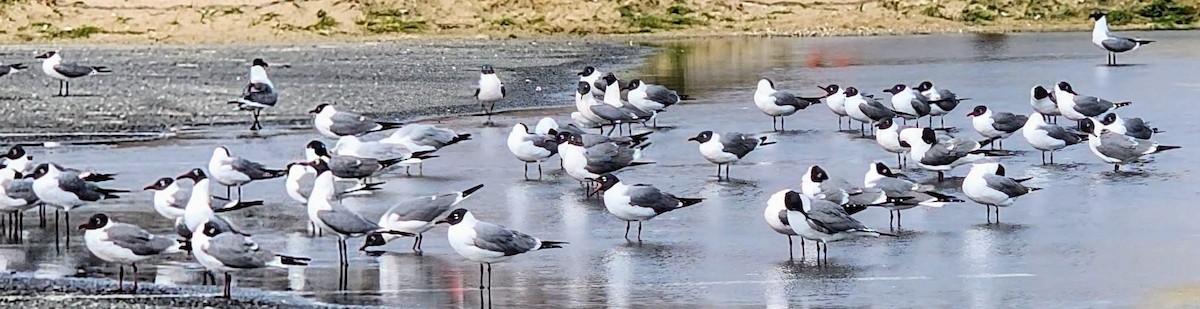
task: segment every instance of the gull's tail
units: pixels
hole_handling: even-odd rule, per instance
[[[112,73],[112,70],[107,67],[103,66],[94,66],[96,67],[92,67],[93,71],[98,74],[101,73]]]
[[[120,197],[115,193],[126,193],[130,192],[129,190],[109,189],[101,188],[97,188],[97,192],[101,193],[103,195],[103,199],[116,199]]]
[[[1128,101],[1126,102],[1120,102],[1114,103],[1114,109],[1119,108],[1130,105],[1134,102]]]
[[[1169,150],[1181,148],[1181,146],[1174,146],[1158,145],[1154,151],[1150,153],[1157,153]]]
[[[308,266],[311,259],[306,257],[297,257],[282,255],[276,255],[277,259],[267,264],[276,267],[299,266]]]
[[[377,121],[376,123],[382,126],[382,127],[379,131],[394,129],[402,127],[405,124],[398,122],[385,122]]]
[[[264,205],[264,201],[258,200],[260,201],[235,201],[230,203],[219,209],[214,209],[214,212],[219,213],[228,212],[242,209],[255,206],[259,206]]]
[[[773,141],[769,142],[767,141],[767,137],[765,136],[763,136],[759,138],[760,141],[759,146],[763,146],[775,144],[776,142]]]
[[[559,248],[563,248],[562,244],[563,245],[568,244],[568,242],[556,241],[541,241],[538,250],[544,249]]]
[[[116,174],[91,173],[90,173],[87,173],[87,175],[83,177],[83,180],[90,182],[101,182],[113,180]]]

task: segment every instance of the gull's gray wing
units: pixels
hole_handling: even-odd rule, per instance
[[[1015,180],[1007,177],[990,174],[985,174],[983,177],[988,187],[1006,194],[1009,198],[1020,196],[1029,193],[1029,189]]]
[[[403,135],[417,145],[428,146],[439,148],[444,146],[454,140],[458,135],[452,130],[443,128],[439,128],[431,125],[417,124],[412,124],[401,128],[410,128]]]
[[[1107,39],[1101,41],[1101,45],[1106,49],[1113,52],[1123,52],[1131,50],[1137,46],[1137,42],[1131,39],[1122,37],[1111,36]]]
[[[642,184],[637,184],[629,187],[627,193],[631,199],[630,204],[634,206],[650,208],[654,210],[658,215],[678,208],[681,204],[679,200],[673,195],[661,192],[660,190],[650,185]]]
[[[8,183],[5,189],[7,194],[10,198],[24,200],[28,204],[33,204],[40,200],[39,199],[33,190],[33,181],[28,179],[14,179]]]
[[[940,98],[940,100],[930,102],[937,105],[941,110],[948,111],[952,110],[959,104],[960,100],[958,100],[956,94],[946,89],[938,89],[937,92]]]
[[[1003,112],[999,113],[994,113],[992,117],[994,122],[992,125],[994,129],[1004,132],[1015,132],[1023,127],[1029,116],[1023,115],[1015,115],[1011,113]]]
[[[1130,118],[1124,120],[1124,125],[1126,128],[1126,135],[1139,139],[1150,139],[1155,132],[1155,129],[1148,126],[1146,122],[1140,118]]]
[[[906,197],[911,197],[914,192],[915,183],[901,179],[889,177],[885,177],[876,181],[875,187],[881,190],[889,197],[895,198]]]
[[[1123,162],[1130,162],[1142,156],[1153,146],[1153,142],[1145,140],[1137,140],[1131,137],[1110,132],[1106,132],[1100,136],[1101,142],[1095,150],[1106,156],[1120,160]]]
[[[99,191],[99,187],[80,178],[78,173],[64,171],[58,178],[58,184],[60,189],[73,194],[79,198],[80,200],[93,202],[98,201],[104,198],[104,194]]]
[[[860,110],[871,119],[876,120],[895,118],[895,112],[885,106],[877,100],[872,98],[871,99],[863,98],[866,100],[866,104],[860,105]]]
[[[388,210],[383,216],[390,217],[395,216],[400,221],[419,221],[432,222],[451,211],[455,201],[460,194],[456,193],[433,196],[420,197],[404,201]]]
[[[797,98],[792,94],[788,92],[782,91],[777,91],[770,95],[774,98],[774,104],[781,106],[793,106],[797,109],[803,109],[809,106],[811,103],[807,101],[801,100]]]
[[[559,144],[556,139],[545,136],[537,135],[527,135],[524,140],[531,142],[534,146],[545,149],[553,154],[557,153]]]
[[[158,254],[176,245],[176,241],[172,239],[164,237],[158,237],[149,233],[143,229],[133,225],[122,223],[116,223],[104,231],[108,239],[118,246],[131,250],[136,255],[144,256]]]
[[[476,234],[474,241],[475,246],[490,251],[502,252],[507,256],[514,255],[530,251],[538,247],[540,243],[537,239],[529,235],[494,224],[480,221],[476,223],[474,230]]]
[[[359,178],[368,177],[381,170],[383,167],[378,160],[367,158],[362,158],[351,156],[334,156],[329,159],[328,166],[335,176],[346,178]]]
[[[778,213],[778,218],[780,221],[784,226],[789,226],[790,228],[790,223],[788,219],[787,213],[788,209],[780,209]]]
[[[331,117],[332,123],[329,128],[331,132],[340,135],[359,135],[371,132],[380,126],[370,118],[356,113],[338,111]]]
[[[978,143],[964,140],[949,142],[940,142],[931,146],[931,147],[920,161],[922,164],[938,166],[951,164],[959,159],[968,155],[977,148]]]
[[[592,173],[601,174],[615,171],[627,166],[634,160],[633,155],[633,150],[627,147],[618,145],[610,142],[611,143],[603,143],[586,149],[587,164],[586,169]]]
[[[270,170],[260,163],[252,162],[243,158],[237,157],[232,160],[231,165],[234,170],[239,172],[248,176],[253,180],[257,180],[274,178],[280,176],[277,171]]]
[[[278,95],[270,84],[264,83],[250,83],[244,91],[242,99],[248,101],[269,106],[274,106],[278,100]]]
[[[914,93],[914,98],[910,102],[912,106],[917,113],[918,114],[914,116],[920,116],[927,115],[931,112],[931,108],[930,104],[927,100],[927,98],[918,91],[910,90]]]
[[[1114,105],[1114,103],[1110,101],[1090,96],[1074,96],[1074,101],[1076,104],[1074,110],[1086,116],[1091,117],[1097,116],[1106,112],[1112,109]]]
[[[671,90],[663,86],[657,85],[647,85],[645,91],[647,95],[646,99],[668,106],[678,103],[680,98],[676,91]]]
[[[266,267],[268,262],[274,260],[274,255],[269,251],[261,248],[251,238],[240,235],[231,233],[221,233],[211,239],[206,252],[226,266],[233,268],[244,269],[249,269]]]
[[[89,75],[96,71],[94,67],[84,66],[73,63],[59,63],[61,64],[54,65],[53,68],[58,73],[70,78],[75,78],[84,76]]]
[[[857,205],[868,206],[881,204],[886,202],[887,194],[883,190],[876,188],[860,188],[858,193],[850,194],[848,199],[849,201],[848,205]]]
[[[358,214],[348,210],[322,210],[317,212],[317,217],[337,233],[347,235],[355,235],[364,234],[381,229],[376,223],[367,220]]]
[[[1071,145],[1079,143],[1084,140],[1077,134],[1072,133],[1060,126],[1054,125],[1043,125],[1038,127],[1047,132],[1049,137],[1063,141],[1068,145]]]
[[[723,145],[723,152],[735,154],[740,159],[752,151],[760,144],[761,140],[750,135],[733,132],[729,132],[721,137],[720,142]]]
[[[862,223],[853,218],[840,206],[824,200],[813,200],[811,210],[807,211],[805,214],[808,219],[808,223],[812,229],[828,234],[831,234],[848,231],[861,230],[867,229]]]
[[[596,104],[589,107],[592,112],[601,118],[611,121],[626,121],[633,120],[635,117],[615,107],[605,104]]]

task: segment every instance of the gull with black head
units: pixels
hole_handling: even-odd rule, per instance
[[[699,150],[706,160],[712,163],[717,164],[718,168],[717,179],[721,181],[721,166],[725,165],[725,180],[730,180],[729,171],[729,166],[738,161],[757,148],[763,146],[775,144],[775,142],[768,142],[766,136],[758,137],[749,134],[745,134],[734,132],[730,132],[723,134],[719,134],[712,131],[703,131],[687,140],[699,143]]]

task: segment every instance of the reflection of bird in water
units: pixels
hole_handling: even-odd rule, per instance
[[[28,254],[23,249],[17,248],[5,248],[0,250],[0,271],[7,272],[15,271],[22,268],[23,265],[28,262]]]

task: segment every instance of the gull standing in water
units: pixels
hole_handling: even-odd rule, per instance
[[[505,88],[491,65],[485,63],[482,67],[479,81],[474,96],[480,103],[484,112],[488,117],[489,123],[496,103],[502,99],[506,94]]]
[[[922,206],[939,208],[950,202],[964,202],[961,199],[934,191],[932,187],[918,184],[911,181],[899,178],[899,174],[893,172],[884,163],[876,161],[871,163],[864,178],[864,187],[869,188],[874,188],[882,190],[891,204],[882,206],[888,209],[890,214],[889,227],[892,227],[892,216],[895,220],[895,225],[897,229],[901,228],[901,210]]]
[[[1087,119],[1082,125],[1082,131],[1090,134],[1088,140],[1089,146],[1093,153],[1103,161],[1114,164],[1114,171],[1120,171],[1120,166],[1138,161],[1141,157],[1169,150],[1181,148],[1180,146],[1172,146],[1160,145],[1157,141],[1142,139],[1138,139],[1106,130],[1094,119]]]
[[[317,131],[323,135],[330,138],[338,138],[344,136],[361,136],[369,133],[399,128],[404,124],[397,122],[393,122],[375,121],[374,119],[356,113],[339,111],[329,104],[320,104],[308,113],[314,114],[313,123]]]
[[[1057,116],[1062,115],[1057,106],[1051,93],[1045,87],[1038,85],[1031,88],[1030,100],[1030,104],[1035,111],[1043,116],[1045,122],[1057,123]]]
[[[638,222],[638,228],[637,241],[641,241],[642,222],[647,221],[664,213],[696,204],[702,202],[703,198],[681,198],[671,194],[665,193],[650,185],[644,184],[627,185],[621,182],[614,174],[606,174],[594,179],[601,185],[595,189],[595,193],[603,192],[603,199],[606,209],[612,214],[626,222],[625,238],[629,241],[628,234],[633,221]]]
[[[996,207],[996,222],[999,223],[999,208],[1012,205],[1016,198],[1042,188],[1027,187],[1019,182],[1025,181],[1006,177],[1003,166],[998,163],[990,162],[975,163],[965,179],[962,186],[963,193],[971,200],[977,203],[985,205],[988,209],[988,223],[991,223],[991,207]]]
[[[918,91],[903,84],[898,84],[893,87],[882,91],[892,94],[891,101],[892,108],[904,119],[905,123],[910,119],[915,120],[916,126],[919,127],[919,119],[931,113],[931,106],[927,99]]]
[[[119,273],[118,290],[123,291],[124,271],[124,265],[129,264],[133,271],[133,286],[131,292],[136,294],[138,289],[138,270],[137,263],[159,255],[184,252],[181,248],[181,243],[168,237],[156,236],[139,227],[134,225],[116,222],[104,214],[95,214],[84,224],[79,226],[79,230],[87,230],[84,233],[85,245],[90,252],[97,257],[109,263],[118,263]]]
[[[1068,82],[1063,81],[1056,84],[1054,92],[1054,97],[1061,113],[1064,117],[1079,122],[1080,129],[1089,119],[1131,104],[1133,102],[1119,102],[1115,103],[1107,100],[1091,96],[1079,95]]]
[[[721,166],[725,165],[725,179],[730,181],[729,168],[732,163],[739,160],[758,147],[775,144],[775,142],[768,142],[766,136],[756,137],[752,135],[733,132],[729,132],[723,135],[710,131],[704,131],[688,139],[688,141],[694,141],[699,143],[699,150],[706,160],[718,165],[718,171],[717,176],[719,182],[721,174]]]
[[[827,247],[828,243],[864,237],[895,236],[895,235],[883,233],[866,227],[860,222],[850,216],[843,207],[823,199],[812,199],[794,191],[784,192],[784,203],[790,225],[797,234],[809,239],[816,240],[818,245],[818,260],[820,257],[822,244],[824,244],[825,260],[827,261]]]
[[[362,236],[375,232],[404,236],[415,236],[415,234],[399,231],[395,231],[384,228],[345,207],[337,195],[334,182],[334,176],[323,162],[317,162],[314,166],[318,173],[311,195],[308,199],[307,212],[309,219],[313,222],[322,230],[332,233],[338,237],[338,246],[341,265],[349,265],[346,240],[350,238]]]
[[[0,65],[0,77],[15,73],[21,72],[28,68],[27,66],[21,63],[14,63],[16,64]]]
[[[450,225],[447,234],[450,245],[459,255],[476,262],[480,262],[480,289],[491,289],[491,264],[506,261],[515,255],[544,249],[559,248],[568,243],[559,241],[545,241],[532,236],[491,223],[478,220],[466,209],[459,208],[452,211],[445,221]],[[487,286],[484,285],[484,264],[487,264]]]
[[[1135,38],[1130,38],[1113,35],[1109,30],[1106,13],[1097,11],[1088,16],[1095,20],[1092,35],[1092,43],[1108,52],[1107,65],[1113,66],[1117,65],[1117,53],[1121,53],[1136,50],[1142,46],[1155,42],[1150,40]]]
[[[69,96],[69,80],[98,74],[113,73],[110,69],[104,66],[85,66],[72,63],[63,62],[61,54],[57,51],[49,51],[35,58],[39,59],[43,59],[42,66],[43,73],[50,77],[59,80],[59,89],[58,96]]]
[[[792,236],[799,236],[793,228],[788,218],[788,211],[784,203],[784,197],[789,192],[795,192],[789,189],[785,189],[774,194],[767,200],[767,206],[764,211],[764,217],[769,227],[776,232],[788,237],[789,251],[789,260],[794,259],[793,245]],[[804,237],[800,237],[802,253],[801,257],[805,256],[805,246]]]
[[[941,128],[945,129],[944,116],[954,109],[961,101],[969,100],[969,98],[958,98],[956,94],[946,89],[937,89],[931,81],[922,81],[915,89],[925,96],[927,100],[931,105],[929,126],[932,127],[932,116],[939,116],[941,120]]]
[[[59,165],[51,163],[43,163],[36,167],[29,177],[34,179],[32,189],[40,201],[48,205],[60,207],[63,212],[65,224],[70,224],[69,213],[72,209],[83,205],[87,203],[119,198],[118,193],[126,193],[130,191],[102,188],[81,178],[78,172],[66,171]],[[56,209],[55,226],[57,236],[58,232],[58,218]],[[66,241],[70,241],[70,233],[66,233]]]
[[[456,206],[484,186],[482,183],[465,190],[446,194],[419,197],[403,201],[387,210],[380,218],[378,225],[389,230],[411,233],[416,235],[412,248],[418,254],[422,252],[421,247],[423,240],[423,233],[428,231],[446,219]],[[385,245],[400,236],[392,234],[376,232],[368,234],[360,251],[368,247]]]
[[[875,138],[877,143],[886,151],[897,155],[898,168],[904,168],[905,153],[910,150],[906,143],[902,143],[899,137],[902,130],[917,130],[919,129],[902,127],[898,124],[895,124],[893,119],[882,119],[875,124],[877,129]]]
[[[844,90],[836,84],[832,84],[826,87],[817,86],[826,92],[825,103],[832,112],[839,117],[838,120],[839,130],[841,130],[841,119],[848,116],[845,103],[847,97]],[[848,119],[847,126],[847,130],[852,124],[853,119]]]
[[[777,90],[772,80],[763,77],[758,83],[753,97],[755,105],[764,113],[772,117],[774,131],[785,130],[784,117],[789,116],[813,104],[820,103],[820,98],[811,98],[797,97],[791,93]],[[776,124],[776,119],[780,120],[777,128]]]
[[[958,166],[974,162],[985,157],[987,152],[980,151],[981,143],[957,138],[939,141],[934,131],[930,127],[921,128],[920,134],[914,131],[910,134],[900,133],[901,140],[910,145],[910,159],[916,162],[918,166],[924,169],[937,172],[939,181],[944,180],[944,172],[949,171]]]
[[[852,119],[860,122],[860,133],[866,138],[866,130],[861,127],[861,125],[868,124],[872,124],[883,119],[891,119],[896,117],[897,113],[883,105],[875,98],[866,96],[858,91],[855,87],[847,87],[845,93],[848,96],[845,102],[847,113]]]
[[[210,222],[205,224],[192,240],[193,253],[197,261],[209,271],[223,273],[225,281],[222,295],[217,298],[231,298],[232,273],[246,270],[270,267],[306,266],[310,263],[310,258],[282,255],[276,254],[260,246],[248,236],[230,232],[222,232],[215,223]]]
[[[1050,156],[1049,164],[1054,164],[1053,156],[1055,152],[1071,145],[1077,144],[1088,139],[1087,135],[1069,131],[1061,126],[1046,123],[1044,119],[1048,118],[1036,112],[1029,116],[1022,130],[1022,134],[1030,145],[1042,152],[1042,165],[1047,164],[1046,155],[1048,151]]]
[[[262,128],[259,119],[261,110],[275,106],[278,98],[278,94],[267,74],[266,69],[269,65],[263,59],[254,59],[250,70],[249,83],[243,91],[242,98],[227,103],[232,104],[238,104],[238,108],[242,110],[248,110],[252,112],[253,122],[250,130],[258,130]]]
[[[238,199],[242,198],[241,187],[246,184],[255,180],[264,180],[282,177],[288,174],[286,170],[267,169],[264,165],[241,158],[232,156],[227,147],[221,146],[214,149],[208,165],[209,172],[212,178],[222,185],[226,187],[227,191],[226,198],[231,200],[232,196],[230,192],[232,187],[237,186]]]
[[[542,170],[541,163],[558,153],[558,142],[556,137],[531,134],[527,132],[527,127],[522,123],[517,123],[511,130],[507,138],[507,145],[510,151],[515,157],[524,162],[525,168],[524,178],[529,181],[528,172],[528,167],[529,163],[537,163],[539,176],[538,179],[542,179]]]
[[[639,79],[632,79],[625,88],[629,90],[627,97],[630,104],[644,111],[657,113],[672,105],[677,104],[682,100],[681,96],[675,91],[660,85],[649,84]],[[656,118],[652,116],[653,126],[657,127]]]
[[[1157,128],[1150,127],[1147,122],[1139,118],[1132,118],[1124,119],[1120,117],[1115,113],[1109,113],[1099,120],[1105,129],[1116,133],[1125,135],[1139,139],[1150,139],[1153,134],[1164,133]]]
[[[1006,112],[995,112],[983,105],[978,105],[968,115],[971,119],[973,128],[982,136],[986,138],[990,144],[998,142],[1000,149],[1003,149],[1003,140],[1022,128],[1028,117],[1024,115],[1016,115]]]

